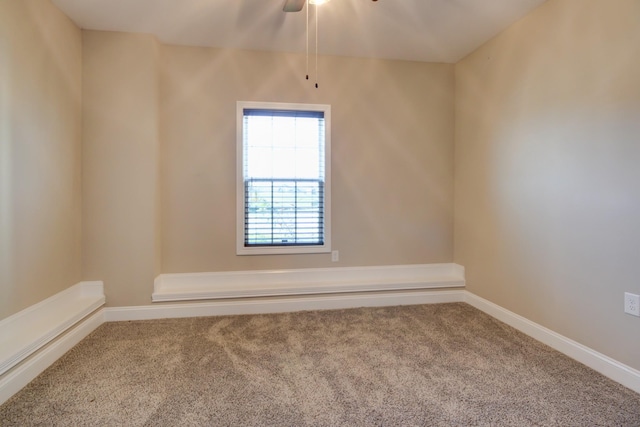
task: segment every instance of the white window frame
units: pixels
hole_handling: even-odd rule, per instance
[[[237,255],[260,255],[293,254],[331,253],[331,106],[326,104],[306,104],[263,102],[237,101],[236,154],[236,181],[237,199],[236,207]],[[324,241],[323,245],[297,246],[271,246],[245,247],[244,241],[245,233],[245,206],[244,159],[244,143],[243,139],[244,127],[244,122],[243,118],[245,109],[285,110],[292,111],[320,111],[324,113],[325,136],[324,198]]]

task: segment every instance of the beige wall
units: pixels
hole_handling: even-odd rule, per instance
[[[640,292],[640,42],[640,0],[551,0],[456,65],[455,262],[465,265],[469,290],[525,317],[640,370],[640,319],[623,314],[623,291]]]
[[[640,341],[634,340],[640,320],[622,313],[622,292],[639,292],[640,218],[640,20],[640,1],[558,0],[551,0],[455,66],[455,112],[453,65],[321,57],[320,90],[304,80],[304,56],[157,45],[151,36],[90,31],[83,33],[46,0],[0,1],[0,320],[83,279],[104,279],[109,306],[148,304],[154,277],[161,272],[181,272],[449,262],[453,259],[467,268],[468,290],[640,370]],[[235,106],[237,100],[326,103],[333,106],[333,246],[340,251],[341,262],[331,264],[329,255],[236,257],[235,250]],[[455,217],[453,213],[453,133],[455,137]]]
[[[81,193],[80,188],[81,166],[80,158],[81,100],[81,32],[74,24],[47,1],[37,0],[1,0],[0,5],[0,320],[77,283],[81,278]]]
[[[185,272],[451,262],[453,255],[452,213],[453,195],[453,65],[329,57],[320,57],[320,89],[304,79],[305,56],[297,55],[168,46],[164,46],[162,58],[162,131],[163,141],[162,198],[163,226],[162,231],[163,273]],[[235,256],[236,104],[238,100],[330,104],[332,108],[332,247],[340,251],[340,263],[331,263],[330,254],[286,256]]]
[[[83,149],[82,157],[83,167],[82,199],[83,203],[83,277],[87,280],[104,280],[107,305],[117,306],[149,304],[154,277],[160,273],[160,243],[159,178],[160,154],[158,113],[159,101],[158,45],[153,37],[144,35],[90,31],[83,31],[83,125],[82,129]]]

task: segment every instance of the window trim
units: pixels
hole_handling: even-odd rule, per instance
[[[243,255],[306,254],[331,252],[331,106],[326,104],[310,104],[265,102],[237,101],[236,116],[236,255]],[[320,111],[324,113],[325,138],[324,151],[325,158],[324,173],[324,244],[308,246],[267,246],[245,247],[244,242],[245,228],[244,209],[245,211],[244,164],[243,117],[245,109],[287,110],[302,111]]]

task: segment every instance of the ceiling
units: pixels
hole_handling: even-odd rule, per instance
[[[317,8],[319,15],[319,54],[436,62],[455,63],[546,0],[381,0],[374,2],[367,0],[333,0]],[[148,33],[155,34],[162,43],[183,45],[291,52],[304,52],[306,44],[305,29],[306,11],[285,14],[282,10],[285,0],[51,0],[79,26],[84,29]],[[317,6],[310,6],[309,10],[312,24]],[[312,26],[310,44],[314,50],[314,31]]]

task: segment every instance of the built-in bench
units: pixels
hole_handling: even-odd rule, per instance
[[[415,290],[442,288],[457,288],[465,286],[464,269],[461,265],[450,264],[430,264],[391,266],[325,268],[203,273],[171,274],[162,274],[155,279],[152,302],[222,299],[323,294]]]
[[[81,282],[53,296],[0,321],[0,375],[5,373],[90,314],[101,307],[105,302],[103,283],[96,280],[96,282]]]

